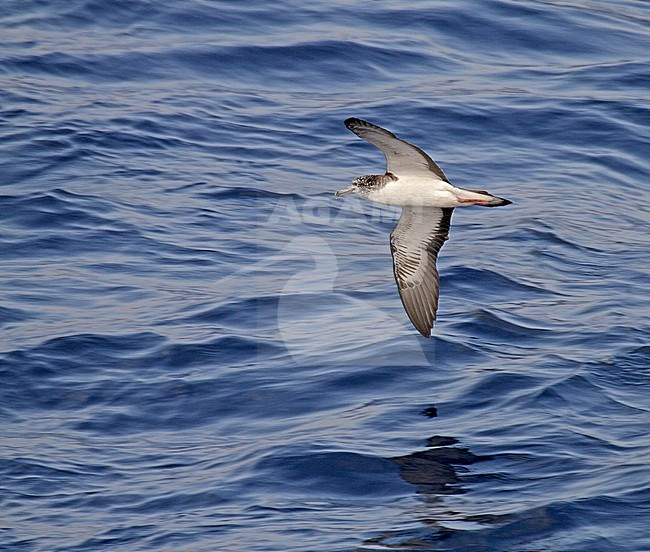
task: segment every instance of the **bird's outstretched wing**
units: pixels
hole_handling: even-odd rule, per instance
[[[357,118],[348,118],[344,123],[348,129],[361,138],[369,142],[381,150],[385,154],[387,165],[387,172],[391,173],[398,177],[403,176],[425,176],[429,178],[434,177],[443,181],[448,182],[446,175],[428,155],[420,148],[398,138],[392,133],[380,127]]]
[[[439,291],[439,281],[436,262],[439,251],[448,238],[453,208],[403,207],[402,214],[396,226],[392,231],[390,240],[395,278],[404,308],[415,328],[425,337],[430,337],[437,310]]]

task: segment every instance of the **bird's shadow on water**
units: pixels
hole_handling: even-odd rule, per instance
[[[423,507],[416,514],[421,524],[420,528],[398,529],[384,532],[368,539],[357,550],[393,549],[400,550],[437,550],[445,542],[455,531],[444,526],[444,518],[449,517],[449,513],[444,504],[443,496],[458,495],[469,492],[465,482],[469,477],[469,466],[476,463],[491,460],[491,456],[480,456],[473,453],[467,448],[459,445],[459,441],[455,437],[435,435],[427,439],[426,448],[401,456],[385,458],[399,468],[399,478],[416,488],[416,492],[421,498]],[[436,406],[430,406],[422,410],[422,414],[433,419],[439,415]],[[489,524],[497,521],[497,517],[485,516],[479,521],[483,524]]]
[[[464,552],[485,550],[495,552],[509,550],[527,541],[532,533],[543,538],[550,525],[561,525],[561,514],[556,515],[545,508],[533,508],[521,516],[493,513],[489,511],[474,508],[472,513],[458,511],[446,503],[445,498],[455,495],[466,495],[466,500],[471,502],[472,484],[500,478],[496,475],[484,474],[472,474],[470,466],[482,462],[499,460],[493,456],[475,454],[466,447],[461,446],[456,438],[442,435],[435,435],[427,439],[426,448],[405,455],[385,459],[397,466],[400,479],[414,486],[421,500],[421,506],[408,513],[417,519],[419,526],[385,531],[367,539],[358,547],[356,551],[385,550],[433,551],[438,550]],[[434,405],[422,410],[423,415],[434,419],[439,413]]]
[[[375,550],[432,551],[443,550],[447,552],[503,552],[527,545],[534,541],[543,541],[554,531],[566,525],[566,517],[561,508],[543,507],[534,507],[516,514],[492,512],[489,504],[472,508],[465,513],[446,503],[445,498],[455,495],[465,495],[463,499],[476,506],[478,498],[472,500],[473,484],[501,480],[499,475],[483,469],[481,474],[472,473],[471,466],[483,462],[499,462],[500,457],[475,454],[453,437],[440,435],[435,435],[427,439],[426,448],[402,456],[385,458],[398,467],[400,479],[414,486],[421,500],[421,506],[408,512],[419,522],[419,527],[387,530],[367,539],[355,551],[359,552]],[[423,409],[422,414],[430,418],[438,417],[438,410],[434,405]],[[524,548],[528,550],[553,550],[553,544],[549,542],[549,547]]]
[[[456,446],[458,442],[455,438],[446,436],[434,435],[427,440],[427,448],[404,456],[389,458],[399,467],[401,479],[418,487],[418,494],[429,495],[433,496],[464,493],[465,489],[462,486],[461,472],[467,472],[466,468],[461,467],[480,461],[490,459],[486,456],[478,456],[470,452],[468,448]]]

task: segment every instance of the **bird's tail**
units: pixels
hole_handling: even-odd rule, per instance
[[[482,203],[477,205],[488,207],[496,207],[508,205],[512,203],[512,201],[502,198],[493,195],[486,191],[469,190],[467,191],[484,196],[480,199],[486,199],[488,203]]]

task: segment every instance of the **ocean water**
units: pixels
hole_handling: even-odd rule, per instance
[[[637,0],[257,1],[165,0],[2,0],[0,11],[0,550],[47,552],[111,550],[278,552],[416,551],[650,551],[650,159],[650,6]],[[352,115],[370,120],[427,150],[457,186],[484,189],[514,201],[508,208],[456,210],[450,238],[440,254],[441,293],[439,315],[432,340],[421,339],[404,314],[393,280],[388,238],[399,210],[332,194],[359,175],[384,171],[382,154],[346,130],[341,121]]]

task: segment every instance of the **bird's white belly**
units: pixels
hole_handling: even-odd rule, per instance
[[[454,193],[455,187],[443,181],[424,178],[414,178],[410,179],[400,178],[399,180],[390,182],[380,189],[374,192],[368,198],[373,201],[388,205],[397,205],[402,206],[406,205],[430,207],[454,207],[459,206],[458,196]]]

